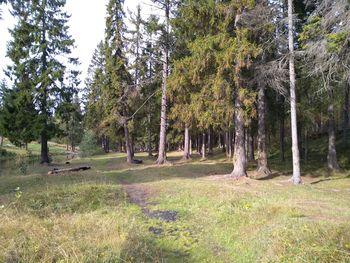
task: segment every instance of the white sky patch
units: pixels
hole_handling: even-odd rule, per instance
[[[72,52],[74,57],[78,57],[81,64],[78,69],[82,71],[81,80],[83,85],[90,62],[94,51],[99,42],[104,39],[104,35],[106,11],[106,6],[109,0],[67,0],[66,8],[65,9],[71,16],[69,23],[70,29],[69,31],[75,40],[76,49]],[[5,78],[4,70],[11,62],[6,56],[6,46],[11,37],[8,31],[8,28],[13,28],[15,22],[5,5],[1,5],[3,19],[0,22],[0,80]],[[152,7],[152,4],[150,0],[125,0],[124,11],[128,17],[128,10],[135,12],[138,4],[140,4],[143,17],[145,20],[151,13],[158,13],[158,10]],[[128,24],[128,18],[124,21]]]

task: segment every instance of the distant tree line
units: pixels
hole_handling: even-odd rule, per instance
[[[3,87],[0,133],[14,142],[28,142],[39,137],[42,144],[42,162],[48,162],[47,149],[47,140],[57,133],[57,124],[64,130],[70,141],[76,141],[74,134],[78,133],[79,124],[83,123],[85,131],[92,130],[105,152],[112,150],[127,152],[127,162],[134,163],[134,151],[147,151],[150,156],[157,154],[156,164],[167,163],[167,151],[182,149],[184,159],[190,159],[194,148],[203,158],[213,154],[216,147],[222,149],[233,162],[232,177],[247,176],[247,163],[256,160],[258,173],[269,174],[268,147],[278,145],[281,161],[285,160],[285,144],[292,143],[293,183],[300,184],[300,157],[307,161],[309,157],[308,142],[311,137],[328,134],[328,149],[327,164],[330,169],[339,169],[336,147],[336,135],[341,131],[343,144],[348,145],[349,113],[349,93],[350,3],[346,0],[333,1],[321,0],[233,0],[227,1],[205,0],[153,0],[158,12],[142,18],[140,5],[135,12],[126,15],[123,8],[124,0],[112,0],[108,1],[105,25],[105,38],[96,48],[89,69],[83,96],[84,110],[80,111],[76,89],[79,72],[70,69],[69,64],[76,64],[77,60],[72,58],[62,61],[60,55],[69,56],[74,41],[67,33],[68,16],[62,10],[65,0],[22,1],[10,1],[12,14],[18,20],[15,28],[11,30],[12,38],[7,52],[13,63],[7,70],[7,75],[15,82],[12,88]],[[126,18],[131,26],[126,28]]]

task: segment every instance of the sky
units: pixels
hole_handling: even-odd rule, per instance
[[[83,83],[86,76],[87,69],[91,60],[93,52],[97,45],[104,37],[105,20],[106,12],[106,7],[108,0],[67,0],[66,10],[71,16],[69,23],[70,29],[70,33],[75,40],[75,44],[76,48],[73,53],[74,56],[79,58],[81,64],[80,69],[82,73],[81,79]],[[6,49],[7,43],[10,39],[10,35],[7,28],[13,28],[14,21],[5,5],[1,6],[3,20],[0,20],[0,80],[6,76],[3,71],[10,62],[10,61],[6,56]],[[143,16],[147,17],[151,13],[153,12],[148,0],[125,0],[124,10],[127,14],[127,10],[134,11],[139,3],[140,3]]]

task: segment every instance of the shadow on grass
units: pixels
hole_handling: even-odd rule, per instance
[[[310,184],[314,185],[313,184],[323,183],[321,182],[330,181],[338,180],[349,179],[350,177],[350,175],[342,177],[330,178],[326,178],[315,181],[310,183]]]
[[[267,180],[271,180],[278,177],[282,176],[282,174],[280,173],[274,172],[276,173],[272,173],[268,175],[267,175],[264,177],[257,178],[257,180],[263,181]]]

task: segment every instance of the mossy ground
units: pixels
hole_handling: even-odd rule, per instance
[[[289,182],[290,170],[288,162],[283,166],[272,156],[271,160],[273,175],[268,178],[233,180],[220,175],[231,173],[232,163],[219,153],[202,162],[197,156],[190,162],[180,163],[180,153],[169,153],[174,164],[162,167],[154,165],[154,159],[138,153],[137,157],[144,160],[143,165],[127,165],[123,154],[116,153],[75,160],[69,165],[90,164],[93,168],[89,171],[57,175],[46,175],[50,167],[32,164],[26,175],[20,175],[16,167],[8,168],[0,177],[0,262],[281,262],[350,262],[350,178],[347,170],[332,175],[318,162],[311,160],[308,164],[304,164],[303,185],[294,186]],[[136,185],[140,191],[145,191],[149,210],[174,211],[178,213],[177,220],[169,222],[146,217],[140,206],[130,202],[125,185]],[[149,229],[161,229],[161,234],[156,234]],[[250,175],[254,169],[251,163]],[[58,167],[68,166],[61,163]]]

